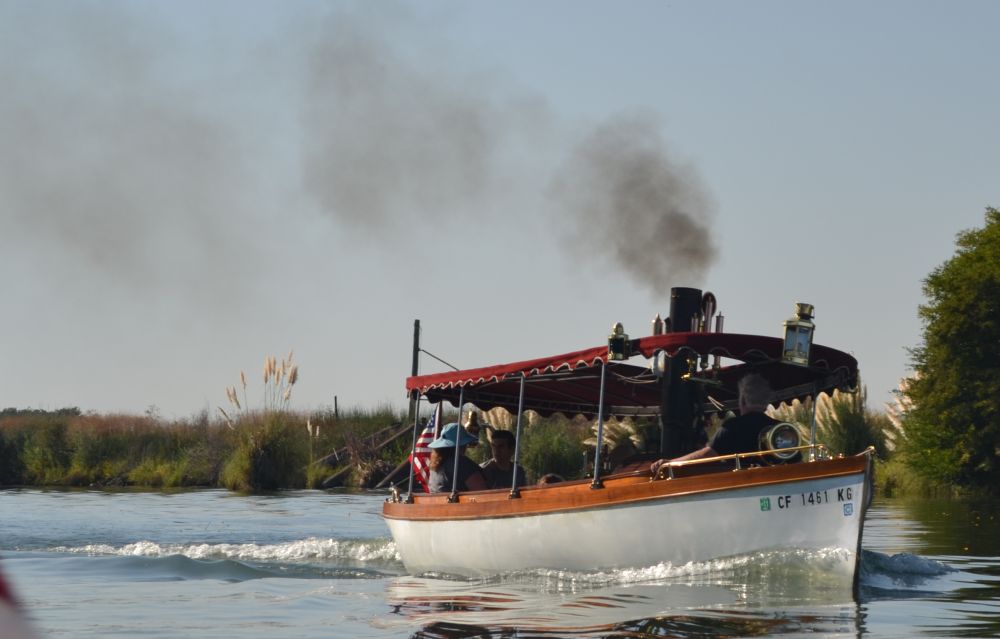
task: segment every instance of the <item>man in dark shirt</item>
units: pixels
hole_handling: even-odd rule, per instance
[[[738,384],[740,415],[726,420],[705,447],[671,460],[663,459],[658,460],[651,465],[651,472],[655,475],[661,465],[669,461],[684,461],[722,455],[752,452],[759,450],[759,438],[762,431],[779,422],[765,414],[771,391],[770,386],[764,378],[756,374],[749,374],[741,379]]]
[[[491,446],[493,457],[481,465],[486,481],[490,488],[512,488],[515,472],[517,477],[517,487],[526,485],[524,468],[519,464],[515,465],[512,460],[515,444],[515,436],[511,431],[503,430],[493,430],[491,438]]]

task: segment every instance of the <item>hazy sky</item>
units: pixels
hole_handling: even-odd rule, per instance
[[[142,412],[155,405],[164,417],[185,417],[226,404],[225,390],[246,370],[251,405],[261,404],[263,357],[294,352],[301,371],[291,407],[404,405],[414,318],[422,320],[422,346],[456,366],[472,368],[601,345],[615,320],[633,337],[647,335],[655,313],[668,314],[670,286],[694,286],[715,292],[729,331],[779,335],[797,300],[816,305],[817,342],[854,353],[875,408],[908,372],[908,348],[920,343],[921,279],[953,254],[955,233],[982,224],[985,206],[1000,206],[1000,52],[995,43],[1000,3],[992,2],[343,2],[80,2],[0,0],[0,264],[2,268],[0,407]],[[444,370],[425,357],[421,372]]]

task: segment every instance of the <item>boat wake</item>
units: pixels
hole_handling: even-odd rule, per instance
[[[128,563],[129,567],[173,576],[177,579],[220,579],[235,581],[277,576],[295,578],[377,578],[401,574],[404,570],[398,560],[394,543],[387,539],[347,540],[310,538],[270,544],[248,543],[212,543],[166,544],[143,540],[122,545],[96,544],[51,547],[48,552],[72,555],[82,555],[133,560]]]
[[[777,550],[678,565],[666,563],[635,569],[576,571],[543,569],[504,573],[480,579],[433,573],[421,575],[423,581],[433,584],[451,584],[461,587],[527,587],[541,593],[581,593],[614,586],[681,584],[692,586],[751,587],[769,599],[808,601],[830,600],[831,593],[850,593],[851,581],[850,553],[838,547],[818,550]],[[377,578],[402,576],[405,572],[393,542],[388,539],[333,539],[310,538],[278,543],[207,543],[167,544],[144,540],[121,545],[99,544],[54,547],[45,550],[52,553],[129,559],[128,568],[151,573],[153,578],[245,580],[278,576],[293,578]],[[864,549],[860,562],[859,587],[862,600],[926,595],[935,578],[954,570],[941,562],[906,553],[891,556]]]
[[[909,553],[889,555],[873,551],[863,550],[860,563],[859,584],[860,596],[863,601],[878,599],[892,599],[908,597],[924,596],[937,590],[934,586],[934,579],[955,571],[955,569],[941,562]]]
[[[812,585],[825,584],[834,587],[850,586],[851,572],[851,553],[839,547],[815,550],[779,550],[765,551],[707,561],[681,564],[662,563],[648,567],[610,570],[576,571],[541,569],[505,573],[485,578],[468,578],[438,573],[426,573],[421,576],[434,579],[483,584],[531,584],[544,590],[558,592],[617,586],[676,583],[693,584],[735,584],[757,582],[809,581]]]
[[[148,541],[143,541],[117,546],[102,544],[93,544],[75,547],[55,547],[53,551],[85,554],[159,557],[180,555],[194,559],[225,559],[265,561],[326,560],[348,559],[363,562],[396,561],[395,545],[390,541],[383,539],[361,540],[344,540],[309,538],[301,540],[272,544],[245,543],[241,544],[224,543],[164,544]]]
[[[663,563],[643,568],[592,572],[534,571],[533,575],[561,587],[565,585],[598,586],[676,582],[697,583],[742,582],[765,579],[775,576],[786,578],[794,573],[803,576],[831,575],[838,582],[850,577],[850,553],[839,548],[815,550],[781,550],[765,551],[702,562],[691,562],[679,565]]]
[[[673,583],[704,584],[793,583],[796,589],[808,584],[810,589],[851,586],[852,564],[851,553],[843,548],[827,548],[815,550],[793,549],[764,551],[743,555],[678,565],[664,563],[642,568],[584,572],[541,569],[506,573],[486,578],[471,578],[435,573],[424,573],[423,577],[484,584],[512,584],[529,583],[555,591],[596,588],[604,586]],[[926,593],[922,588],[930,579],[954,571],[951,567],[938,561],[907,553],[889,556],[875,551],[862,550],[859,566],[859,587],[894,592],[909,590]]]

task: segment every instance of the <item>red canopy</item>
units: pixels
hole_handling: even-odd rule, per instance
[[[607,345],[555,356],[466,370],[411,377],[406,382],[407,391],[416,390],[433,402],[444,401],[457,405],[460,391],[464,390],[463,400],[485,410],[498,406],[517,411],[522,374],[525,378],[524,407],[541,413],[594,414],[599,410],[601,363],[608,363],[605,379],[605,411],[615,415],[651,415],[659,413],[661,390],[659,380],[648,366],[638,366],[624,362],[607,362]],[[813,344],[809,368],[781,362],[782,340],[772,337],[722,333],[670,333],[631,340],[631,353],[649,358],[660,350],[671,356],[687,353],[709,362],[709,356],[721,355],[724,365],[719,369],[709,368],[692,371],[693,383],[702,383],[709,398],[731,407],[735,404],[737,382],[745,373],[754,372],[766,377],[774,390],[773,403],[784,402],[839,388],[853,388],[857,382],[857,360],[845,352]]]

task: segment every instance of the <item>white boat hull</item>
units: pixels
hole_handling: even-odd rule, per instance
[[[430,572],[477,576],[537,568],[583,571],[651,566],[666,562],[675,565],[771,549],[804,549],[843,548],[853,556],[858,552],[865,508],[867,467],[863,470],[847,474],[764,482],[743,487],[713,488],[575,508],[570,507],[534,513],[427,519],[386,518],[402,561],[411,574]],[[729,474],[750,477],[754,469]],[[448,504],[458,513],[461,504]],[[696,478],[663,481],[692,481]]]

